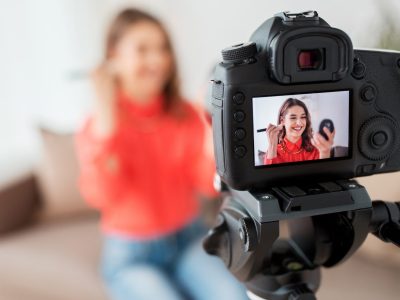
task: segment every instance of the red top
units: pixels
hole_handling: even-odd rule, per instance
[[[88,118],[84,126],[76,136],[77,151],[81,169],[79,184],[81,192],[89,204],[101,211],[103,231],[139,238],[145,238],[163,235],[177,230],[198,217],[199,207],[196,196],[197,192],[210,197],[217,195],[212,183],[215,170],[215,164],[213,158],[205,153],[204,143],[207,124],[203,121],[193,106],[186,102],[181,104],[186,116],[180,119],[164,112],[163,107],[163,96],[152,99],[151,103],[143,105],[137,104],[121,95],[118,100],[119,114],[117,127],[114,134],[107,138],[96,137],[91,128],[92,119]]]
[[[272,159],[267,159],[266,155],[263,163],[267,165],[283,163],[303,161],[319,159],[319,150],[315,147],[309,152],[302,148],[302,137],[295,143],[291,142],[285,138],[280,144],[278,144],[277,150],[277,156]]]

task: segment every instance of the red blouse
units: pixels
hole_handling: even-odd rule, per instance
[[[163,97],[157,97],[149,104],[141,105],[121,95],[118,100],[119,110],[118,124],[114,134],[107,138],[98,138],[92,130],[92,121],[90,117],[76,137],[77,151],[81,169],[79,185],[81,192],[89,204],[101,211],[102,227],[105,232],[142,238],[158,236],[177,230],[197,217],[199,210],[196,192],[211,197],[217,195],[212,183],[215,170],[214,159],[204,151],[206,125],[192,105],[185,103],[181,104],[186,116],[181,120],[163,111]]]
[[[277,149],[277,156],[272,159],[268,159],[266,155],[264,159],[264,164],[267,165],[283,163],[303,161],[319,159],[319,150],[315,147],[310,151],[306,151],[302,146],[302,141],[301,137],[295,144],[291,142],[285,138],[278,146]]]

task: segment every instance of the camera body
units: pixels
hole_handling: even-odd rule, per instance
[[[213,132],[217,172],[225,183],[236,190],[257,190],[283,183],[287,185],[301,182],[338,180],[400,170],[400,53],[375,50],[353,50],[351,39],[342,31],[331,27],[314,11],[298,14],[280,13],[264,22],[252,35],[249,42],[227,48],[222,51],[223,61],[217,65],[214,75],[211,96]],[[313,133],[319,130],[316,120],[334,119],[335,139],[340,140],[340,145],[334,144],[330,156],[298,161],[271,163],[267,156],[271,146],[267,140],[268,122],[276,124],[284,119],[274,107],[289,98],[303,99],[310,112],[311,120],[291,128],[285,123],[286,136],[303,130],[302,139],[306,139],[304,127],[314,125]],[[263,120],[267,114],[271,114],[273,121]],[[289,156],[296,153],[287,151]]]

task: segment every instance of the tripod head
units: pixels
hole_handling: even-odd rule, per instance
[[[239,191],[231,189],[225,192],[225,204],[217,220],[216,226],[210,232],[203,245],[208,253],[219,256],[228,268],[239,280],[244,282],[251,293],[262,299],[280,300],[287,299],[315,299],[315,294],[320,284],[320,267],[332,267],[350,257],[362,244],[370,231],[384,242],[391,242],[399,246],[400,229],[400,203],[389,203],[381,201],[372,202],[364,187],[353,180],[336,181],[295,186],[284,186],[272,187],[265,192]],[[280,238],[280,224],[286,219],[291,237],[284,239]],[[326,207],[328,202],[332,207]]]

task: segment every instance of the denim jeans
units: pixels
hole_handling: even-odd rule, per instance
[[[113,300],[173,300],[182,299],[205,300],[237,300],[248,299],[243,285],[236,281],[219,258],[206,254],[202,247],[201,238],[206,233],[198,221],[175,233],[161,238],[150,240],[133,240],[109,235],[105,237],[102,261],[102,272],[110,295]]]

